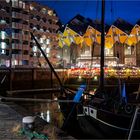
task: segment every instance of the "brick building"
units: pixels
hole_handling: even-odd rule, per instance
[[[58,57],[57,59],[58,40],[57,35],[57,31],[59,28],[58,22],[59,20],[55,11],[52,9],[46,6],[44,6],[34,2],[21,0],[2,0],[0,3],[0,67],[6,66],[7,67],[37,67],[39,66],[46,67],[47,65],[43,57],[38,50],[36,45],[32,39],[31,40],[30,32],[33,32],[34,35],[41,45],[43,50],[45,51],[47,55],[54,64],[60,59]]]

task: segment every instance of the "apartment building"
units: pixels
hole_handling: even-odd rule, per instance
[[[59,60],[59,56],[57,57],[58,42],[57,33],[56,33],[59,28],[59,25],[57,24],[59,20],[55,11],[52,9],[46,6],[41,5],[38,3],[33,2],[29,1],[17,0],[2,0],[0,3],[0,67],[46,67],[47,65],[42,55],[38,49],[35,43],[32,39],[30,35],[30,32],[32,32],[38,41],[41,45],[42,48],[47,55],[50,59],[50,60],[55,66],[58,60]]]
[[[69,21],[63,30],[60,30],[59,37],[59,45],[65,50],[66,46],[70,46],[68,47],[72,49],[72,52],[77,52],[73,50],[77,50],[78,54],[74,57],[73,58],[75,59],[72,64],[75,64],[75,66],[82,67],[90,67],[91,65],[91,57],[93,61],[93,66],[99,66],[100,60],[101,37],[101,22],[98,20],[93,20],[86,18],[85,18],[80,15],[76,15],[73,19]],[[105,24],[105,66],[116,66],[120,65],[131,66],[140,66],[140,20],[134,25],[120,18],[116,19],[113,24],[109,26],[109,25]],[[64,57],[64,61],[69,64],[71,62],[71,58],[67,58],[68,55]],[[71,56],[71,51],[69,53]]]

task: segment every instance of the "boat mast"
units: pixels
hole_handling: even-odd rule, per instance
[[[100,53],[101,57],[100,62],[100,91],[103,92],[104,92],[104,52],[105,38],[105,0],[102,0],[102,5],[101,9],[102,7],[101,12],[101,48]]]

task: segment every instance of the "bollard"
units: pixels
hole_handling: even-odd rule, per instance
[[[27,117],[23,117],[22,121],[23,129],[27,131],[33,131],[34,129],[34,121],[35,117],[29,116],[25,116]]]

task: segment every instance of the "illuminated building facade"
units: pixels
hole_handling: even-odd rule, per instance
[[[91,21],[93,20],[87,19],[79,15],[78,15],[72,19],[66,26],[64,30],[60,32],[59,37],[59,47],[60,45],[63,49],[63,46],[70,46],[68,47],[75,46],[74,49],[78,49],[78,54],[75,60],[75,66],[82,67],[90,67],[91,65],[91,57],[93,61],[92,67],[93,66],[99,66],[100,58],[101,35],[101,22],[97,20]],[[140,66],[140,21],[137,22],[134,26],[127,22],[122,19],[118,18],[111,26],[105,25],[105,65],[108,66],[115,66],[119,65],[126,66]],[[79,26],[81,27],[77,28],[75,28]]]
[[[0,3],[0,57],[0,67],[6,66],[7,67],[38,67],[39,65],[45,68],[47,64],[37,48],[37,47],[33,40],[31,39],[30,32],[33,32],[36,38],[39,42],[49,58],[55,65],[56,61],[60,58],[55,57],[57,56],[58,41],[57,36],[57,31],[59,28],[58,22],[59,20],[54,10],[46,6],[44,6],[34,2],[21,0],[2,0]]]

